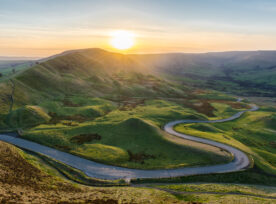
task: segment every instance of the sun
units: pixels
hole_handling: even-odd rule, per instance
[[[124,30],[118,30],[111,33],[110,45],[111,44],[114,48],[121,50],[125,50],[131,48],[134,44],[134,34],[132,32]]]

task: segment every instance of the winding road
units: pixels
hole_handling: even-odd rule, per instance
[[[246,169],[250,165],[250,161],[247,155],[240,150],[231,146],[210,140],[184,134],[176,132],[173,128],[176,125],[182,123],[214,123],[230,121],[239,118],[244,113],[248,111],[255,111],[259,108],[255,105],[251,105],[251,109],[239,112],[232,116],[226,119],[208,121],[188,120],[181,120],[170,122],[164,126],[164,130],[170,134],[181,138],[203,143],[218,147],[227,151],[234,155],[234,159],[229,163],[209,166],[187,167],[175,169],[148,170],[132,169],[108,165],[95,162],[76,156],[33,142],[23,139],[5,134],[0,134],[0,140],[7,142],[21,148],[45,155],[82,171],[87,175],[94,178],[105,179],[109,180],[122,179],[147,178],[163,178],[183,176],[203,174],[232,172]]]

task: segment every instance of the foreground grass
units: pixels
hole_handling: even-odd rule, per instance
[[[166,192],[150,189],[142,189],[126,187],[122,187],[118,188],[114,187],[87,187],[69,182],[60,177],[59,178],[59,173],[39,160],[36,157],[28,155],[14,147],[6,143],[0,142],[0,151],[1,155],[0,162],[0,202],[5,203],[77,203],[156,203],[182,203],[174,196]]]
[[[259,185],[276,186],[276,177],[272,175],[268,174],[254,166],[254,167],[245,171],[228,173],[218,174],[199,175],[191,176],[180,177],[159,179],[140,179],[134,180],[131,182],[135,184],[154,183],[184,183],[199,182],[210,183],[208,182],[215,183],[229,183],[250,184]]]
[[[264,198],[245,195],[225,195],[215,194],[195,193],[190,193],[186,194],[178,193],[179,194],[175,194],[175,195],[178,199],[188,203],[207,203],[226,204],[224,203],[231,204],[244,203],[257,204],[261,204],[259,203],[266,204],[270,204],[275,203],[275,199]]]
[[[232,184],[220,184],[212,183],[202,184],[198,183],[200,184],[185,184],[165,185],[154,185],[152,186],[157,187],[163,189],[168,189],[173,190],[179,192],[208,192],[219,193],[244,194],[260,196],[268,196],[275,197],[276,199],[276,187],[271,187],[254,185],[250,185]]]
[[[22,153],[22,155],[27,161],[36,166],[38,166],[52,175],[65,178],[77,183],[86,185],[91,186],[102,186],[100,187],[109,186],[128,186],[129,184],[123,180],[103,180],[90,177],[81,171],[65,164],[50,158],[41,154],[34,153],[27,151],[26,150],[26,154]]]
[[[163,189],[166,191],[175,193],[178,197],[180,199],[187,201],[195,202],[212,203],[275,203],[276,200],[272,198],[276,198],[276,188],[272,187],[253,185],[224,184],[220,184],[212,183],[203,184],[197,183],[199,184],[182,184],[160,185],[150,185],[151,187],[159,189]]]
[[[0,190],[1,196],[0,201],[3,203],[87,203],[165,203],[189,203],[193,202],[206,203],[206,202],[215,203],[273,203],[273,200],[264,198],[250,197],[235,195],[206,195],[194,191],[199,190],[210,189],[218,191],[231,191],[239,187],[235,185],[215,185],[210,187],[211,184],[203,184],[198,187],[193,184],[177,186],[165,186],[164,188],[177,190],[179,194],[172,193],[150,188],[144,187],[88,187],[65,180],[63,176],[54,168],[46,163],[38,157],[34,155],[30,155],[4,142],[0,142],[0,152],[2,156],[0,159]],[[266,188],[260,189],[248,186],[239,188],[243,192],[250,192],[261,195],[274,195],[274,188]],[[180,194],[181,190],[190,191],[191,194]]]

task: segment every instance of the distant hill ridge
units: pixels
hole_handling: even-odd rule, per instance
[[[84,93],[93,96],[107,96],[113,98],[119,97],[119,95],[126,97],[136,96],[160,96],[173,97],[184,95],[193,87],[214,89],[227,92],[231,92],[239,95],[268,96],[276,96],[276,51],[249,51],[227,52],[196,54],[190,54],[180,53],[129,55],[106,51],[98,48],[90,48],[92,49],[71,50],[40,60],[39,63],[23,72],[16,75],[13,78],[17,88],[16,97],[22,97],[21,101],[37,101],[44,97],[63,97],[69,94],[80,93]]]
[[[15,86],[15,93],[14,98],[16,102],[21,103],[14,105],[31,104],[36,104],[46,99],[51,100],[58,98],[64,98],[71,95],[84,95],[95,97],[104,97],[110,100],[121,100],[127,97],[142,97],[146,96],[157,97],[173,97],[185,95],[185,86],[180,87],[176,84],[170,83],[164,78],[156,75],[150,70],[150,67],[146,66],[138,60],[131,56],[117,53],[108,52],[101,49],[86,49],[82,50],[77,50],[67,51],[62,53],[40,61],[33,66],[13,76],[12,79]],[[8,80],[4,83],[0,83],[0,88],[5,91],[0,91],[0,96],[4,100],[11,91],[11,86]],[[3,106],[2,109],[8,109]]]

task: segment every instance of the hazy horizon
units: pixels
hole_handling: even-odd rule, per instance
[[[59,52],[48,55],[43,56],[39,57],[33,56],[23,56],[25,55],[19,56],[15,55],[11,55],[3,56],[5,55],[0,55],[0,60],[37,60],[50,57],[56,55],[61,54],[64,52],[68,51],[92,49],[101,49],[110,52],[125,54],[134,55],[161,54],[199,54],[218,53],[237,52],[276,52],[276,49],[266,50],[237,50],[219,51],[201,52],[180,52],[182,51],[176,52],[172,52],[174,51],[168,52],[131,52],[125,53],[118,50],[109,50],[102,48],[96,47],[92,48],[79,48],[73,49],[63,50]]]

